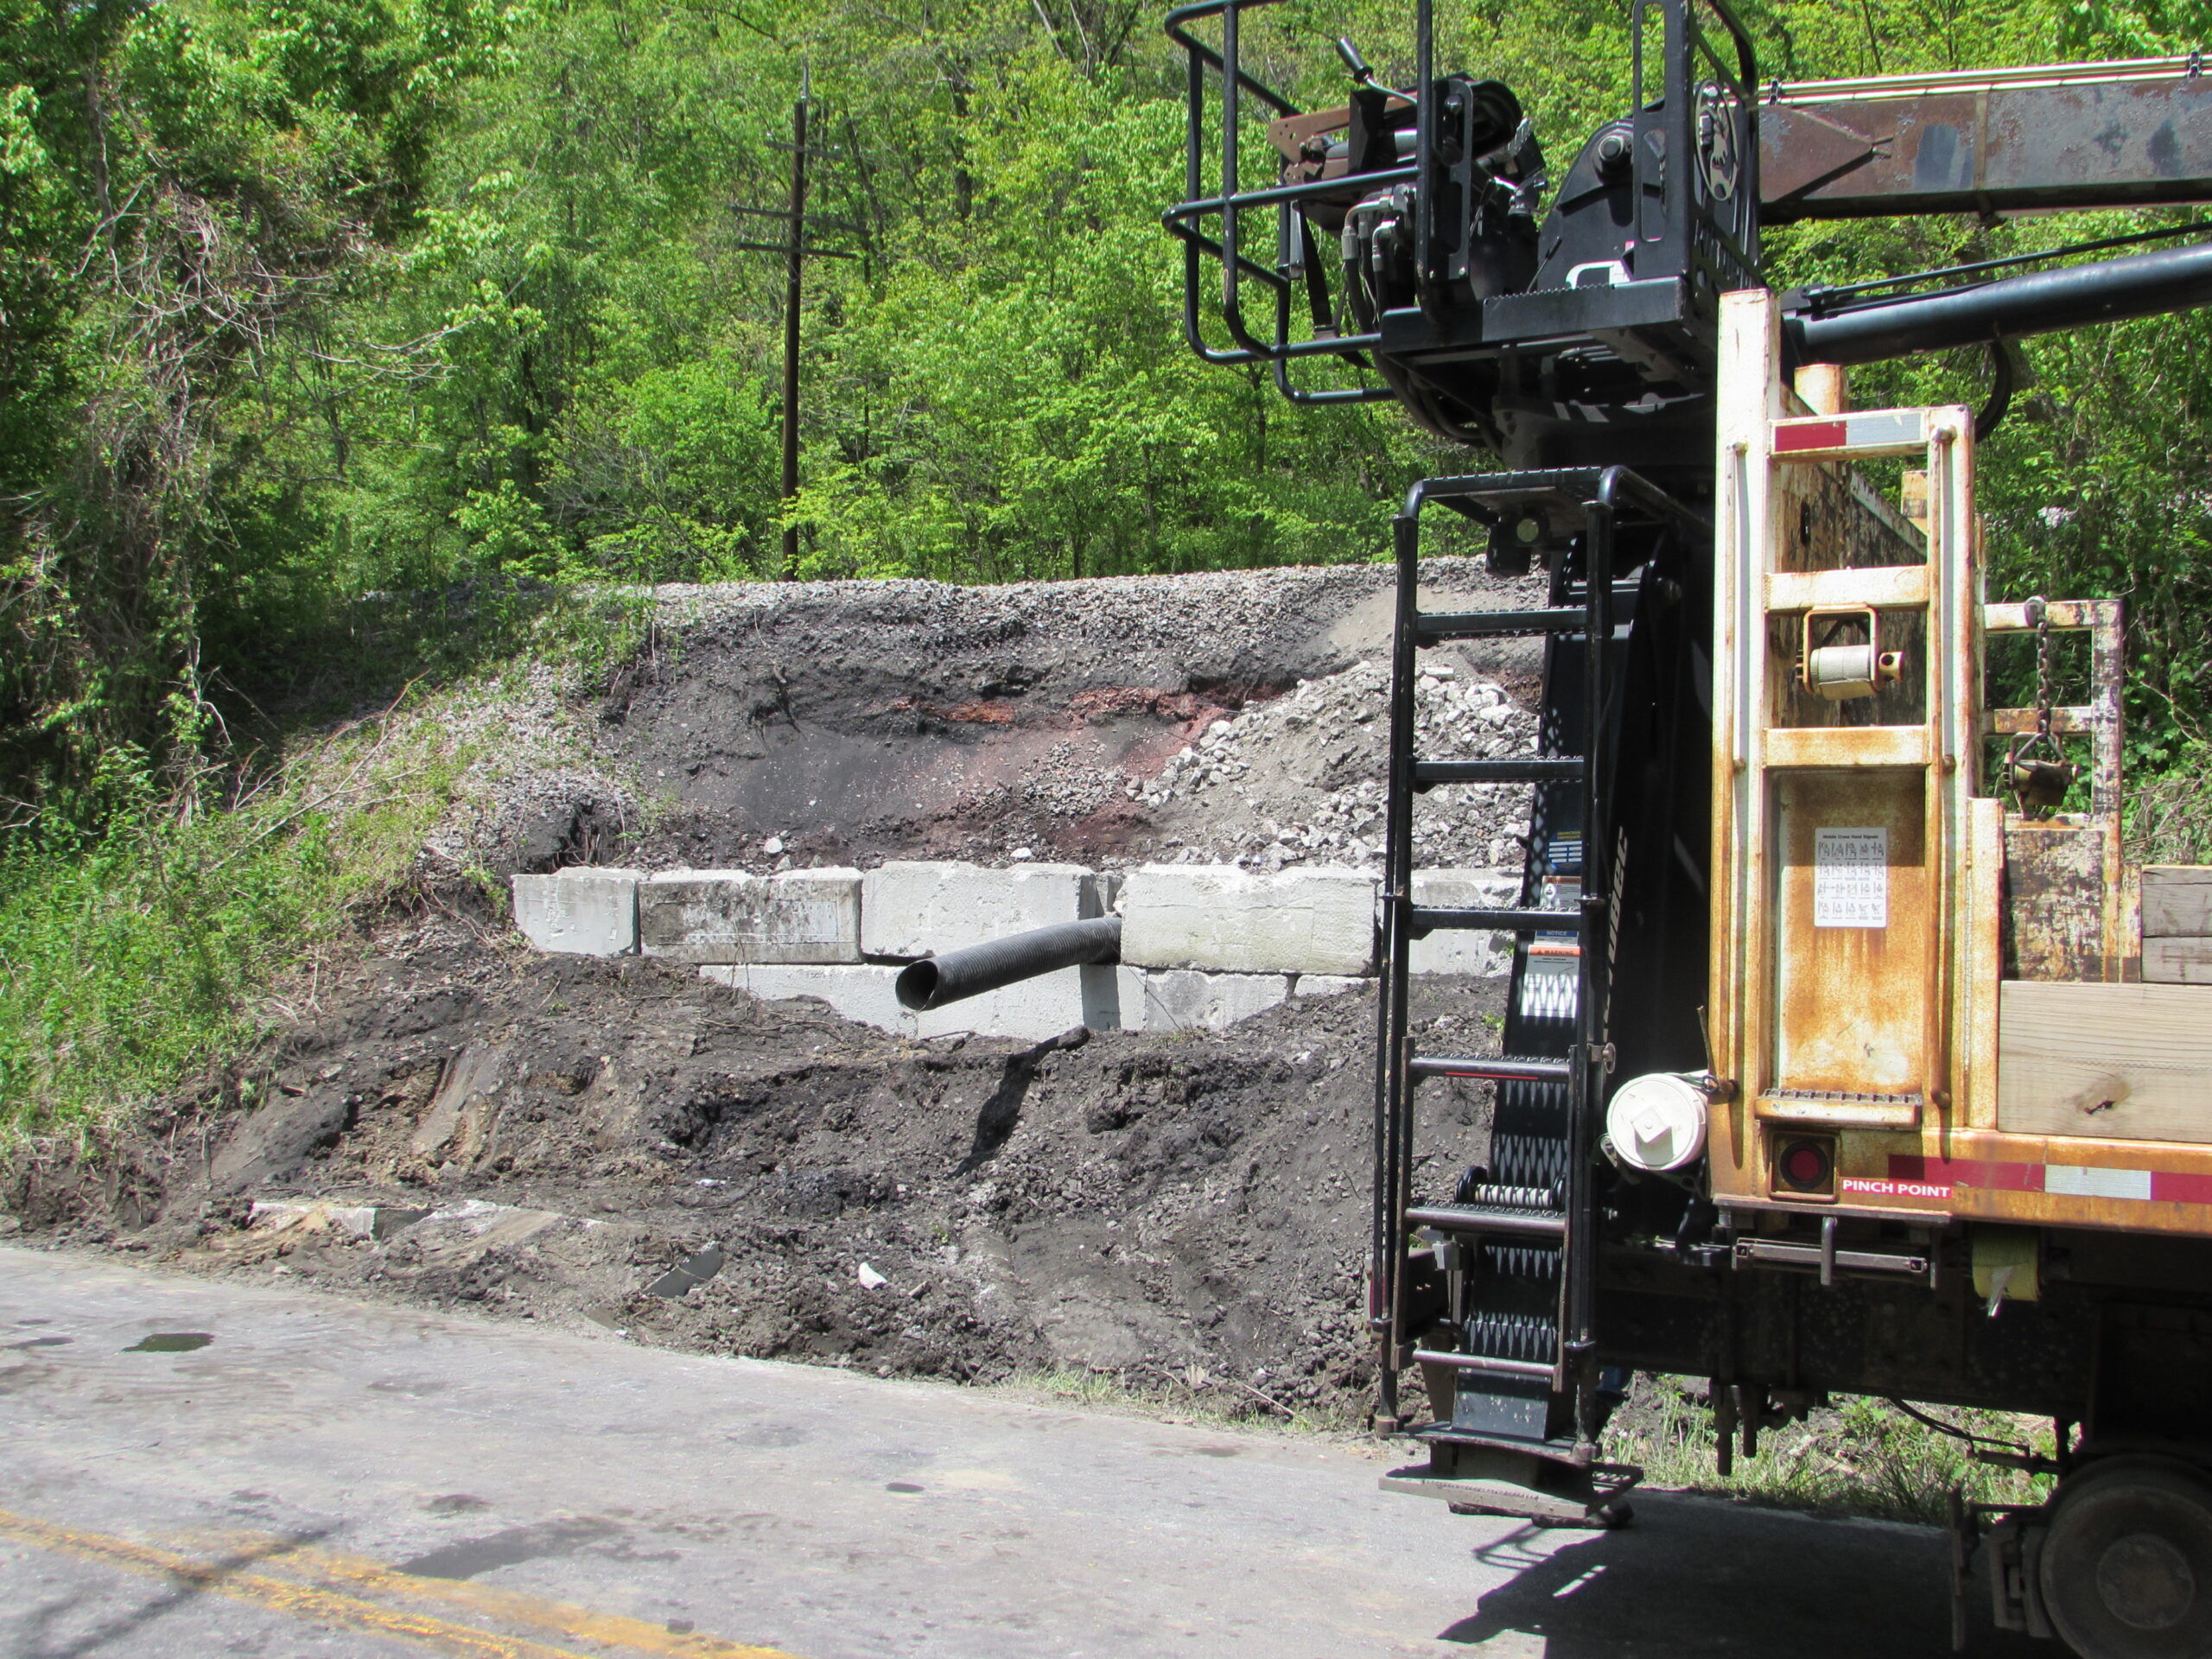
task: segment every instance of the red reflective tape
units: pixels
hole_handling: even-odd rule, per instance
[[[1902,1187],[1910,1185],[1933,1185],[1945,1182],[1988,1190],[2043,1192],[2046,1190],[2044,1165],[1982,1160],[1943,1160],[1909,1154],[1892,1154],[1888,1160],[1889,1179]],[[2152,1171],[2149,1198],[2155,1201],[2212,1205],[2212,1173]],[[2069,1179],[2069,1192],[2072,1193],[2079,1180]],[[2069,1165],[2069,1178],[2079,1174]],[[1872,1183],[1857,1190],[1873,1191]],[[2114,1175],[2135,1173],[2114,1169]]]
[[[1777,425],[1775,435],[1775,448],[1781,452],[1843,448],[1847,442],[1847,423],[1840,420]]]
[[[2153,1200],[2201,1205],[2212,1205],[2212,1173],[2189,1173],[2154,1170],[2152,1173],[2152,1197]]]
[[[2044,1188],[2044,1165],[1978,1160],[1947,1160],[1915,1154],[1892,1154],[1888,1160],[1890,1179],[1903,1182],[1943,1183],[1993,1190],[2040,1192]]]

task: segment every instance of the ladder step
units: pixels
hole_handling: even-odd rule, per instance
[[[1413,785],[1418,791],[1440,784],[1463,783],[1541,783],[1580,781],[1584,763],[1581,758],[1529,758],[1493,760],[1465,760],[1414,761],[1412,767]]]
[[[1486,1234],[1510,1234],[1556,1238],[1564,1237],[1566,1227],[1565,1217],[1555,1212],[1503,1209],[1474,1205],[1441,1205],[1408,1208],[1404,1213],[1408,1224],[1433,1226],[1446,1231]]]
[[[1510,611],[1421,613],[1415,618],[1416,639],[1423,645],[1456,639],[1575,632],[1582,631],[1588,619],[1586,607],[1536,608]]]
[[[1571,1067],[1565,1060],[1544,1060],[1416,1056],[1409,1061],[1409,1075],[1414,1078],[1444,1077],[1497,1081],[1567,1084],[1571,1078]]]
[[[1579,932],[1580,917],[1573,911],[1510,908],[1435,908],[1415,906],[1411,910],[1409,922],[1410,937],[1420,939],[1433,930],[1478,930],[1560,933]]]
[[[1414,1357],[1417,1363],[1428,1363],[1460,1370],[1532,1379],[1552,1380],[1555,1374],[1555,1366],[1548,1363],[1487,1357],[1450,1351],[1417,1349]]]

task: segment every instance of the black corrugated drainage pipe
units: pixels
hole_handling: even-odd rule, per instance
[[[913,1012],[932,1009],[1065,967],[1119,962],[1122,920],[1111,917],[1056,925],[912,963],[899,973],[894,987],[900,1005]]]

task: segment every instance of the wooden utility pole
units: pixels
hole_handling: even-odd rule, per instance
[[[793,111],[792,169],[787,234],[786,282],[783,390],[781,497],[787,512],[799,487],[799,359],[807,154],[807,128],[810,82],[806,67],[803,66],[801,92]],[[783,575],[787,580],[796,576],[798,556],[798,531],[795,524],[787,524],[783,533]]]

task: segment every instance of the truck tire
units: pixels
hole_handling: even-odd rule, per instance
[[[2202,1659],[2212,1651],[2212,1480],[2189,1465],[2164,1458],[2124,1455],[2098,1461],[2063,1483],[2052,1504],[2037,1572],[2042,1599],[2052,1625],[2082,1659]]]

